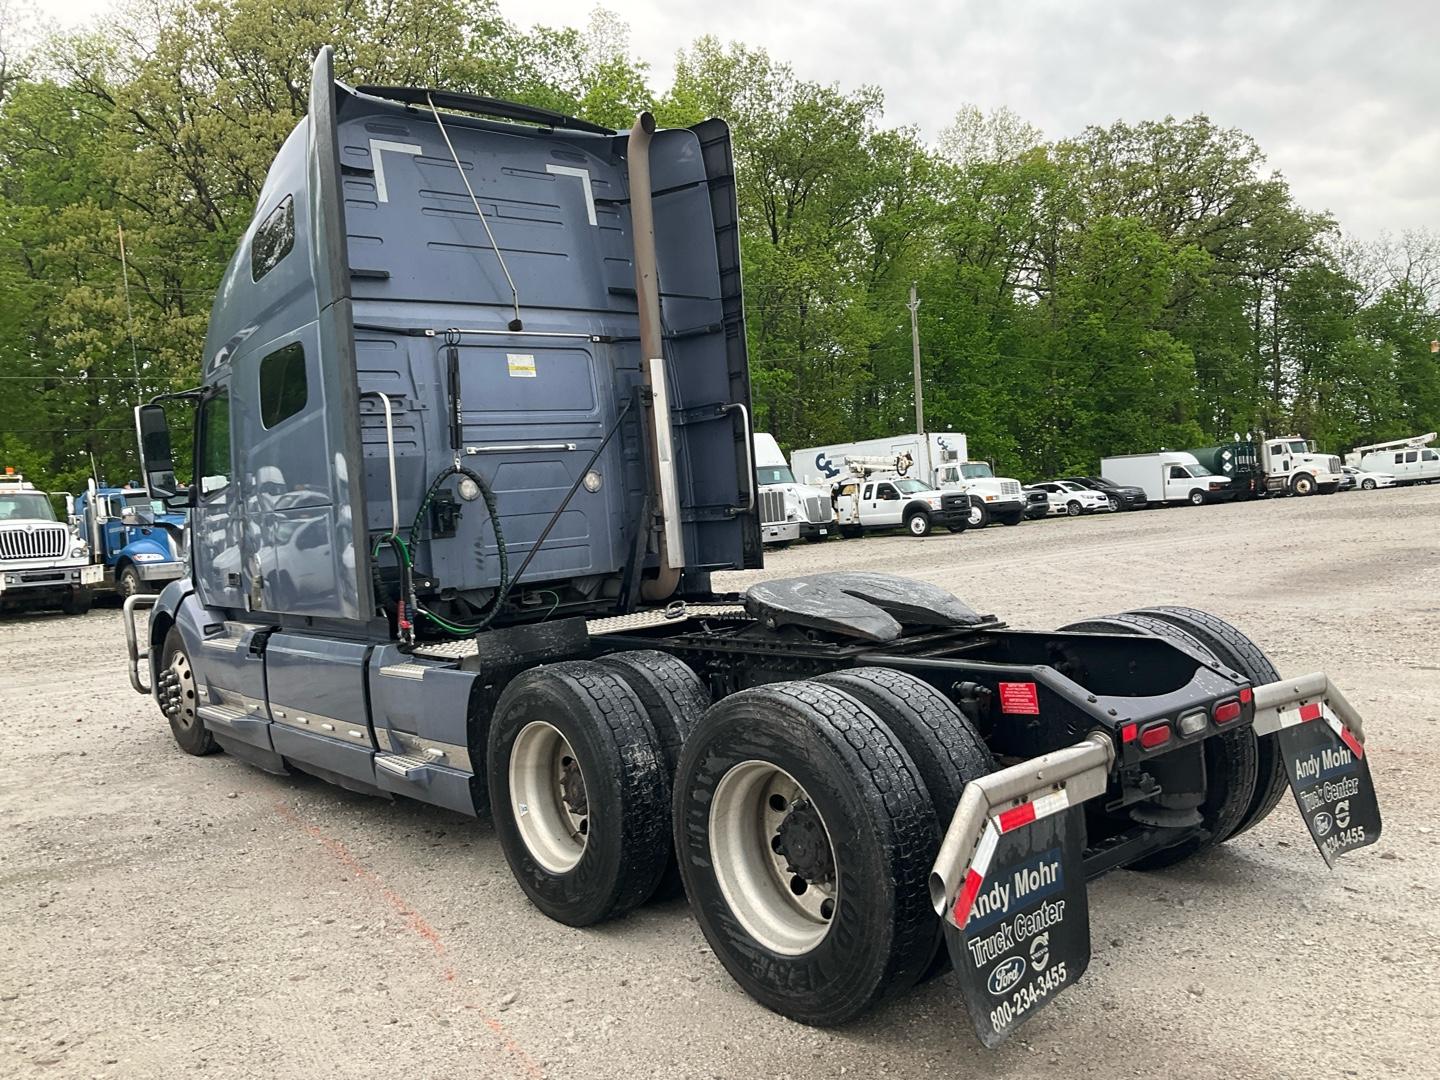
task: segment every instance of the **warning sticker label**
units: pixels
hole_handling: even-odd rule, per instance
[[[1036,683],[1030,682],[999,682],[999,694],[1002,713],[1016,715],[1036,715],[1040,713]]]
[[[510,377],[520,377],[533,378],[537,375],[535,358],[533,354],[512,354],[507,354],[507,361],[508,373]]]

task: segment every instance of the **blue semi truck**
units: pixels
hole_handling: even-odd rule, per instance
[[[841,1024],[947,966],[982,1041],[994,1046],[1082,974],[1090,957],[1086,880],[1117,867],[1160,869],[1215,847],[1269,815],[1289,786],[1325,860],[1377,839],[1380,821],[1356,713],[1322,673],[1282,681],[1261,651],[1228,623],[1191,609],[1152,608],[1040,632],[1016,630],[930,585],[884,574],[850,572],[760,582],[737,594],[715,587],[714,573],[761,567],[734,168],[724,122],[660,131],[647,113],[626,133],[532,107],[459,93],[337,83],[328,47],[315,59],[307,114],[281,148],[217,295],[196,389],[136,409],[148,493],[192,515],[188,576],[125,602],[131,683],[154,698],[185,753],[224,752],[275,774],[301,769],[352,790],[490,816],[518,887],[552,919],[585,927],[680,890],[722,965],[760,1003],[807,1024]],[[170,423],[193,423],[195,456],[187,486],[171,450]]]
[[[140,593],[154,593],[186,574],[187,511],[169,509],[141,486],[114,487],[90,481],[87,490],[73,499],[73,514],[87,540],[92,561],[103,567],[99,580],[91,587],[98,593],[127,597]]]

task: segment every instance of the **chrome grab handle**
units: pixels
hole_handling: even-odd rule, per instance
[[[737,402],[723,406],[724,412],[739,410],[742,418],[747,471],[746,470],[747,501],[742,507],[736,508],[747,512],[753,511],[756,505],[755,474],[753,447],[753,435],[749,409],[744,403]]]
[[[384,410],[389,476],[390,499],[392,511],[392,535],[399,536],[399,522],[397,472],[393,433],[393,419],[391,398],[388,394],[378,391],[366,391],[361,397],[376,397],[381,400]]]

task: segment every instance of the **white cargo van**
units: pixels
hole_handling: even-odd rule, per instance
[[[1360,456],[1359,467],[1361,471],[1392,474],[1400,485],[1440,480],[1440,453],[1427,445],[1436,439],[1434,432],[1430,434],[1388,444],[1357,448],[1365,453]]]
[[[1143,488],[1150,504],[1190,503],[1197,506],[1212,502],[1229,500],[1235,493],[1230,478],[1214,474],[1200,464],[1193,454],[1181,451],[1162,451],[1157,453],[1126,455],[1104,458],[1101,462],[1101,475],[1119,485],[1131,485]]]
[[[834,484],[847,472],[846,458],[908,455],[912,463],[905,474],[934,489],[951,492],[962,492],[971,496],[970,527],[982,527],[994,519],[1011,526],[1023,521],[1026,503],[1018,480],[995,476],[987,462],[968,460],[967,436],[960,432],[929,432],[795,450],[791,457],[792,468],[801,483]]]
[[[762,538],[765,543],[784,544],[800,538],[822,540],[831,535],[834,511],[829,488],[798,484],[775,439],[769,433],[757,432],[753,435],[754,455],[758,486]]]

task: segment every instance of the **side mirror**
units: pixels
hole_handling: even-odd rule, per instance
[[[175,476],[168,419],[162,406],[152,404],[136,406],[135,412],[141,468],[150,497],[168,502],[189,497],[178,483]]]

